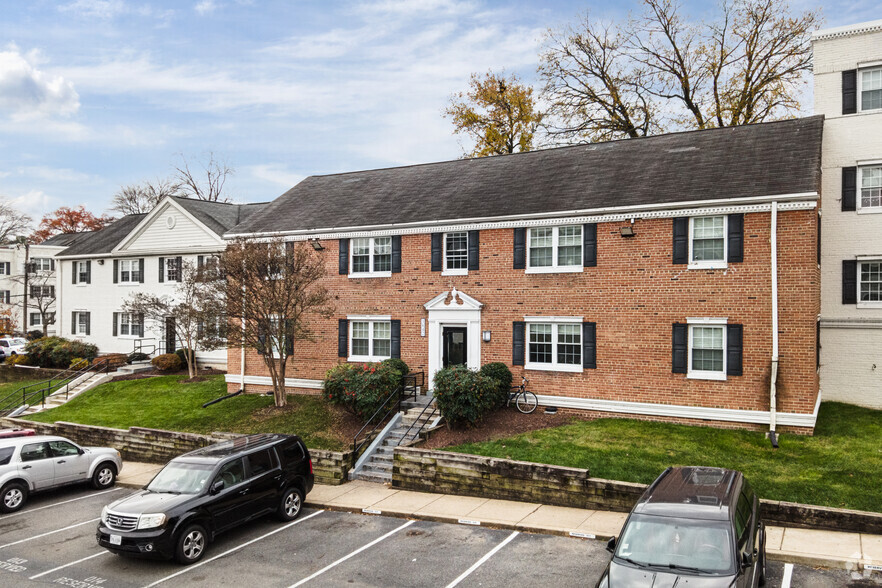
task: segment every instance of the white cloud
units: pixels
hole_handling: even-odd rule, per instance
[[[194,6],[194,10],[200,15],[205,15],[213,12],[217,8],[217,4],[212,0],[202,0]]]
[[[284,164],[272,163],[270,164],[263,164],[245,167],[245,170],[254,178],[287,187],[291,187],[303,180],[306,176],[288,171]]]
[[[17,168],[15,173],[20,176],[32,179],[69,183],[74,182],[80,183],[89,181],[93,179],[90,175],[67,168],[54,168],[47,166],[23,166]]]
[[[10,112],[13,120],[23,120],[59,116],[68,116],[77,112],[80,106],[79,97],[72,83],[61,76],[51,76],[38,69],[19,51],[18,47],[11,45],[4,51],[0,51],[0,111]]]
[[[74,0],[76,1],[57,7],[60,12],[72,13],[83,18],[96,18],[104,20],[111,19],[123,13],[127,9],[122,0]]]
[[[7,198],[16,209],[29,215],[37,222],[45,214],[56,209],[61,205],[61,201],[57,198],[51,196],[40,190],[32,190],[21,194]]]

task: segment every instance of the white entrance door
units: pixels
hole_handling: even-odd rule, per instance
[[[427,384],[431,389],[435,373],[447,363],[463,363],[473,370],[481,367],[481,303],[462,292],[458,292],[455,288],[448,292],[443,292],[424,305],[428,313],[428,326],[429,378]]]

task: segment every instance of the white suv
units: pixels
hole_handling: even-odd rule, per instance
[[[0,338],[0,349],[5,357],[20,355],[27,355],[25,348],[27,341],[25,338],[19,337],[7,337],[5,338]]]
[[[112,486],[123,465],[120,455],[116,449],[96,447],[81,447],[65,438],[56,436],[24,436],[15,438],[0,439],[0,513],[13,512],[23,507],[30,492],[40,491],[65,485],[91,481],[94,488],[101,489]]]

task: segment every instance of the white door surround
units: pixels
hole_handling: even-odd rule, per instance
[[[429,356],[428,367],[428,387],[432,389],[432,384],[435,373],[442,368],[442,355],[443,351],[442,338],[443,327],[448,326],[467,327],[467,366],[472,369],[479,369],[481,364],[481,311],[483,304],[454,287],[449,291],[443,292],[428,302],[424,306],[428,312],[428,350]]]

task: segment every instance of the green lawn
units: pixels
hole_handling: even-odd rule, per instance
[[[593,477],[650,484],[667,466],[684,465],[716,466],[742,470],[762,498],[835,507],[882,512],[882,493],[877,491],[882,475],[882,412],[829,401],[822,404],[814,437],[783,435],[779,437],[779,449],[773,449],[763,433],[610,418],[591,421],[576,421],[567,426],[536,431],[507,439],[449,447],[444,450],[589,469]]]
[[[37,379],[26,379],[11,381],[0,382],[0,400],[1,400],[24,386],[44,381],[47,378],[39,378]]]
[[[125,429],[134,426],[205,434],[217,431],[244,433],[272,432],[298,434],[310,448],[334,450],[343,450],[345,443],[332,434],[332,416],[327,405],[319,396],[288,395],[289,409],[284,411],[272,411],[268,409],[273,403],[272,397],[261,395],[242,395],[228,399],[204,409],[200,405],[226,393],[227,389],[222,376],[211,377],[208,381],[191,383],[181,382],[181,375],[106,383],[81,395],[60,407],[28,417],[33,420],[43,422],[63,421]]]

